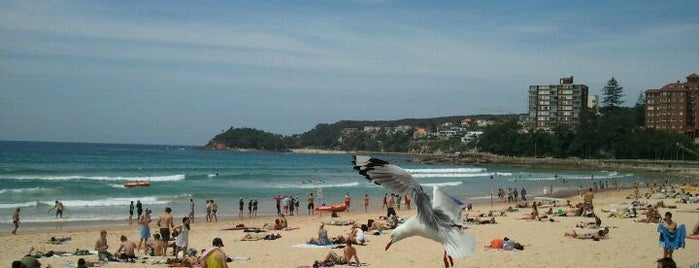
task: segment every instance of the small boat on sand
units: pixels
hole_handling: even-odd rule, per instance
[[[320,206],[314,209],[317,211],[339,212],[345,211],[346,210],[346,206],[343,202],[343,204],[334,205],[326,206]]]
[[[147,181],[136,181],[132,182],[128,182],[124,184],[125,189],[126,188],[141,187],[147,187],[151,185],[151,182]]]

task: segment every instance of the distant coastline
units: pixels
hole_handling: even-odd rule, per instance
[[[517,157],[503,156],[486,153],[436,154],[438,153],[423,154],[388,152],[358,152],[305,148],[300,149],[292,149],[291,151],[297,153],[330,154],[377,154],[400,155],[411,156],[412,161],[424,164],[481,165],[497,165],[560,169],[593,170],[608,170],[641,173],[664,173],[682,176],[695,176],[699,175],[699,162],[695,161],[688,161],[629,159],[580,159],[570,158],[566,159],[554,158]]]

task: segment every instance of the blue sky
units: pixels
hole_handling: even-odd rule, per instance
[[[613,75],[624,88],[626,105],[633,105],[642,91],[679,80],[699,70],[699,1],[280,1],[51,1],[0,1],[0,140],[17,140],[202,145],[222,130],[231,127],[250,127],[285,135],[303,133],[319,123],[333,123],[340,120],[387,120],[475,114],[526,113],[528,85],[558,83],[559,78],[573,75],[576,82],[588,85],[595,95]]]

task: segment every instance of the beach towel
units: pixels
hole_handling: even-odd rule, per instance
[[[659,241],[660,247],[673,250],[680,248],[685,248],[685,242],[686,230],[684,224],[679,225],[674,233],[670,232],[663,224],[659,224],[657,230],[660,234]]]
[[[332,249],[341,248],[345,246],[343,245],[335,244],[323,245],[319,245],[304,243],[300,244],[294,245],[291,247],[297,248],[301,248],[320,249]]]

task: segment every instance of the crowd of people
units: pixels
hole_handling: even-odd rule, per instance
[[[688,232],[684,226],[673,221],[672,213],[667,211],[662,218],[659,209],[667,207],[660,201],[654,206],[636,200],[631,203],[627,209],[616,211],[608,211],[594,208],[595,191],[591,188],[582,194],[582,202],[575,204],[554,204],[543,210],[541,202],[526,202],[526,191],[522,188],[519,196],[511,189],[512,202],[518,203],[501,211],[491,211],[474,216],[464,215],[464,222],[480,224],[497,224],[496,217],[504,216],[508,213],[518,212],[522,208],[532,208],[521,219],[540,221],[546,218],[570,216],[593,217],[595,221],[582,221],[571,228],[564,236],[576,239],[602,241],[610,236],[610,228],[602,225],[602,220],[595,211],[606,212],[615,217],[623,210],[622,218],[635,218],[637,212],[646,216],[635,221],[658,224],[659,240],[663,249],[663,258],[657,261],[659,265],[670,265],[674,251],[684,246],[684,238],[694,236],[699,238],[699,222]],[[167,206],[156,219],[152,218],[152,210],[144,207],[140,200],[129,204],[129,223],[132,223],[135,211],[139,232],[138,243],[124,235],[120,236],[117,249],[111,252],[107,239],[107,230],[101,230],[93,248],[98,254],[98,260],[133,262],[143,255],[156,256],[174,256],[179,263],[199,264],[203,267],[227,267],[225,254],[222,250],[223,242],[219,237],[213,240],[212,247],[206,250],[198,258],[195,250],[189,248],[189,238],[191,225],[194,221],[194,200],[190,199],[189,210],[176,226],[172,209]],[[402,202],[405,209],[410,209],[411,201],[408,195],[402,195],[385,193],[381,207],[386,209],[386,216],[382,216],[375,220],[371,219],[365,224],[349,221],[332,221],[326,224],[349,226],[345,232],[329,236],[325,223],[321,223],[315,235],[306,242],[315,245],[343,245],[342,253],[331,250],[322,260],[315,261],[317,265],[330,264],[347,264],[351,262],[360,263],[357,250],[353,245],[367,245],[371,234],[379,235],[396,227],[402,222],[396,213]],[[266,224],[259,228],[260,232],[290,230],[287,215],[299,215],[299,196],[277,195],[274,199],[277,203],[277,217],[273,223]],[[272,240],[282,238],[279,232],[260,234],[254,233],[245,233],[240,241]],[[206,222],[217,222],[218,205],[212,198],[206,201]],[[499,249],[523,249],[522,245],[504,237]],[[257,199],[251,198],[248,202],[248,218],[256,217]],[[313,215],[316,198],[312,192],[306,197],[308,214]],[[12,267],[33,267],[26,265],[40,263],[27,257],[14,263]],[[65,208],[61,202],[56,201],[55,206],[48,211],[56,210],[56,218],[61,218]],[[14,229],[12,233],[16,233],[19,222],[20,209],[18,207],[13,216]],[[363,197],[364,210],[368,213],[371,200],[368,194]],[[31,252],[35,259],[45,255],[41,249],[32,248]],[[244,218],[245,199],[241,198],[239,204],[240,218]],[[348,211],[351,205],[351,196],[347,193],[344,198],[344,205]],[[554,211],[554,206],[568,206],[572,210],[564,211],[562,207]],[[151,224],[154,220],[157,233],[151,234]],[[52,237],[52,241],[64,242],[59,237]]]

